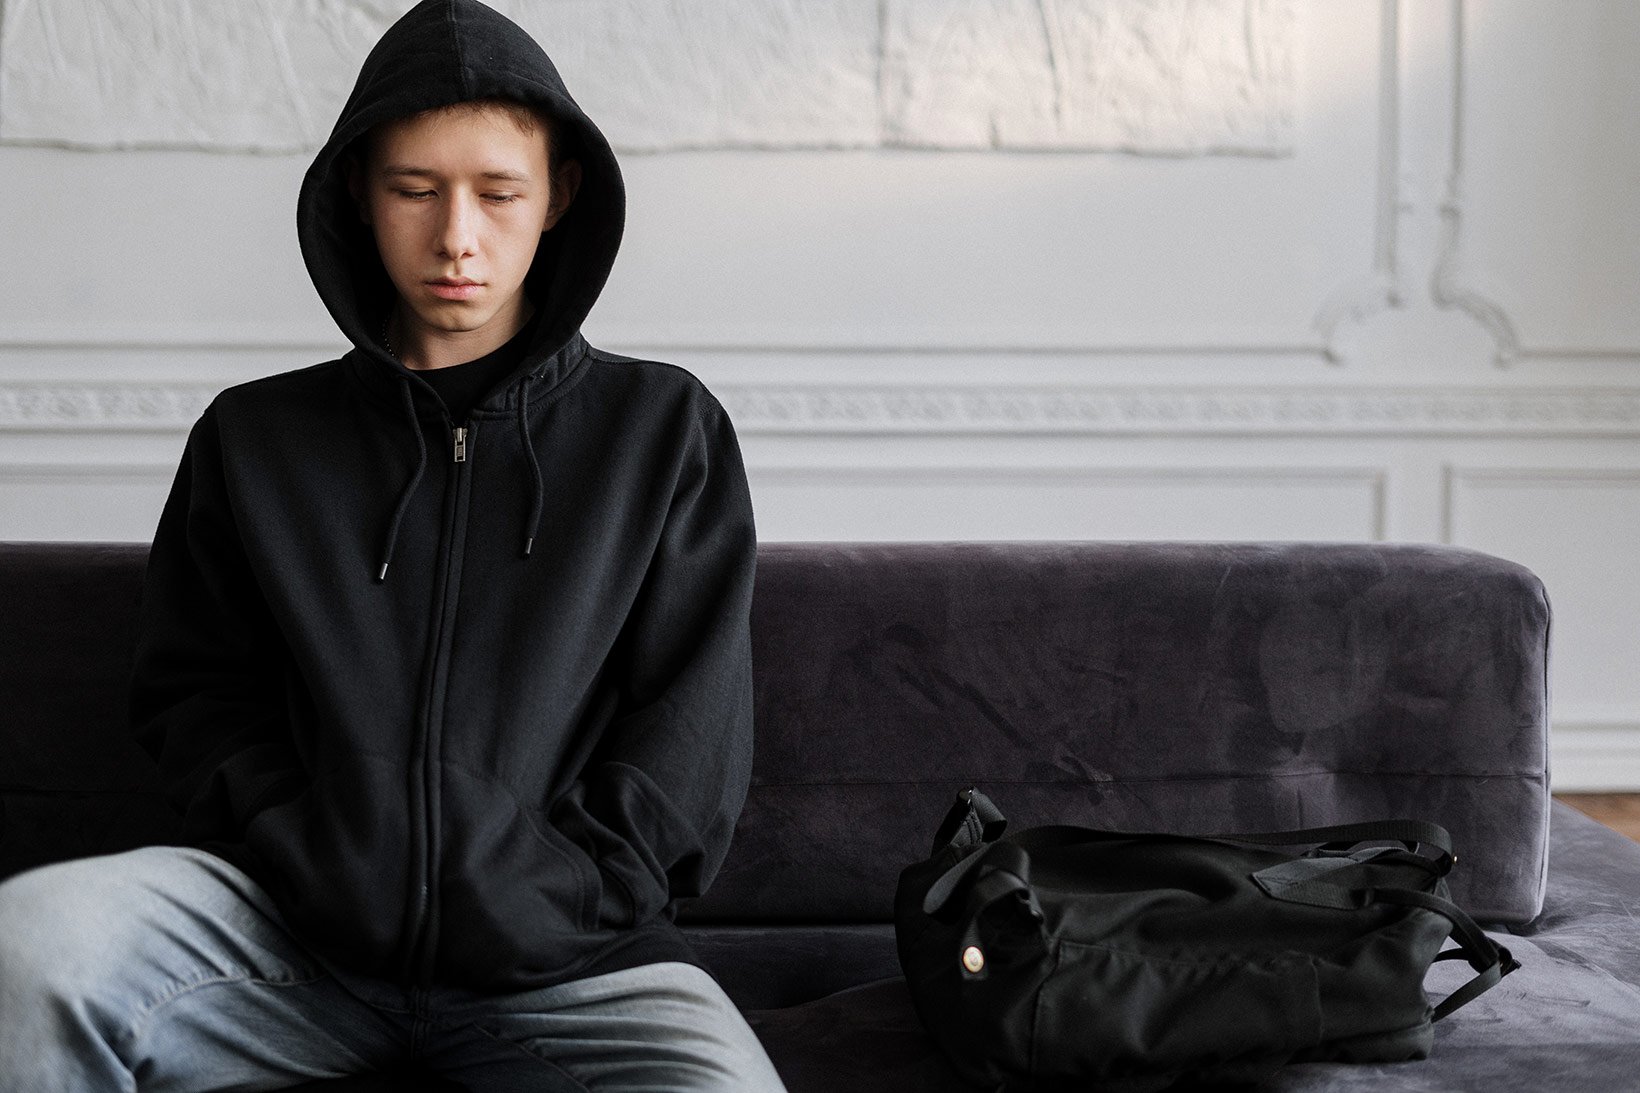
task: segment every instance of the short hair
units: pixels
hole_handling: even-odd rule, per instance
[[[556,174],[566,161],[579,158],[569,131],[546,108],[534,103],[499,95],[458,101],[454,103],[431,107],[391,120],[418,119],[446,111],[474,114],[486,109],[495,108],[506,114],[521,133],[545,133],[549,166],[548,186],[556,186]],[[352,159],[361,169],[367,166],[374,148],[375,136],[382,123],[378,123],[349,146],[343,155]]]
[[[427,109],[410,116],[417,118],[444,111],[472,114],[490,108],[499,109],[511,119],[519,132],[526,134],[539,131],[546,135],[550,169],[556,170],[561,166],[559,159],[561,154],[569,155],[558,120],[540,105],[504,96],[488,96]]]

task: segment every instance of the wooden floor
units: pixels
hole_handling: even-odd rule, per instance
[[[1555,797],[1576,809],[1636,841],[1640,841],[1640,794],[1611,794],[1557,793]]]

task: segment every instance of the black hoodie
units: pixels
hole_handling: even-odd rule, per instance
[[[217,395],[194,426],[152,541],[131,690],[132,725],[185,817],[183,841],[233,861],[266,888],[299,936],[342,965],[402,983],[517,991],[660,959],[695,960],[673,921],[677,900],[703,892],[723,860],[750,775],[752,714],[749,615],[756,550],[752,506],[736,437],[718,400],[686,369],[606,354],[586,344],[579,327],[605,282],[623,233],[624,187],[608,142],[570,97],[549,58],[521,28],[474,0],[424,0],[392,26],[369,55],[334,130],[304,178],[297,209],[301,249],[318,292],[354,348],[340,359],[232,386]],[[394,297],[373,242],[346,191],[341,153],[376,123],[436,106],[498,94],[538,104],[558,119],[584,172],[572,207],[544,237],[525,286],[543,316],[518,366],[478,400],[461,439],[435,391],[382,345],[382,321]]]

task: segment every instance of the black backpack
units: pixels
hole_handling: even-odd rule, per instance
[[[1391,821],[1285,832],[1197,837],[1045,825],[1002,837],[1005,819],[984,794],[965,789],[938,830],[931,859],[908,866],[900,875],[895,910],[898,952],[919,1017],[961,1076],[984,1089],[1150,1091],[1181,1081],[1250,1082],[1266,1078],[1290,1060],[1389,1061],[1426,1058],[1433,1047],[1433,1024],[1520,966],[1448,898],[1444,877],[1456,860],[1444,828],[1418,821]],[[1422,985],[1432,961],[1466,959],[1478,975],[1433,1007]]]

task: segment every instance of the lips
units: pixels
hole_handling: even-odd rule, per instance
[[[426,283],[433,294],[447,300],[465,300],[476,294],[483,287],[480,283],[464,278],[440,278]]]

